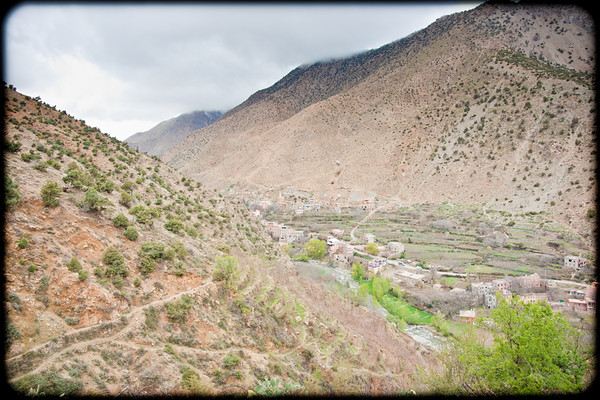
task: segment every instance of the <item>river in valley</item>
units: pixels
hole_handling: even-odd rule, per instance
[[[313,261],[294,261],[299,273],[307,277],[332,289],[336,286],[345,288],[347,290],[357,291],[359,285],[352,277],[352,273],[350,269],[335,265],[330,265]],[[407,325],[403,332],[412,337],[415,341],[431,350],[436,351],[441,350],[445,340],[442,336],[436,334],[426,327],[417,325]],[[365,307],[384,318],[389,313],[380,305],[369,302]]]

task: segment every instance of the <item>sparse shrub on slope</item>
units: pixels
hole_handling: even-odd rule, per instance
[[[5,175],[5,202],[6,206],[9,210],[14,208],[18,204],[20,199],[19,186],[15,181],[14,183],[9,176]]]
[[[115,205],[106,198],[100,196],[95,188],[90,187],[86,192],[83,200],[78,203],[79,207],[86,208],[91,211],[100,211],[104,210],[108,206]]]
[[[58,185],[58,183],[52,181],[49,181],[42,187],[41,191],[41,195],[44,205],[48,207],[54,207],[58,206],[59,202],[59,198],[62,192],[61,188]]]
[[[112,277],[119,276],[124,277],[128,276],[129,272],[127,267],[125,264],[125,260],[123,254],[116,248],[111,246],[104,252],[102,260],[106,267],[106,271],[105,272],[106,276]]]

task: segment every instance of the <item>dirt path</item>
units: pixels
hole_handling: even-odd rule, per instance
[[[393,206],[393,204],[387,203],[386,203],[370,211],[350,232],[351,240],[352,241],[356,241],[357,239],[355,236],[355,232],[357,228],[361,225],[374,214],[378,211],[379,211],[387,207]]]
[[[44,358],[34,369],[10,378],[9,381],[13,382],[27,375],[36,373],[45,369],[45,367],[52,363],[65,353],[69,351],[73,351],[82,350],[90,346],[96,346],[108,342],[118,343],[132,345],[128,343],[118,339],[128,334],[134,328],[143,322],[144,310],[152,306],[158,306],[174,300],[186,294],[192,293],[204,288],[213,282],[210,277],[205,283],[162,299],[158,299],[142,306],[135,307],[129,312],[120,317],[128,317],[128,321],[118,331],[107,337],[98,337],[88,340],[78,341],[66,346]],[[35,347],[23,353],[14,356],[6,360],[7,365],[14,360],[21,358],[25,358],[30,354],[34,354],[43,350],[48,345],[48,341]],[[65,336],[73,336],[79,334],[83,331],[95,328],[102,324],[99,324],[82,328]],[[103,323],[119,322],[114,320]]]

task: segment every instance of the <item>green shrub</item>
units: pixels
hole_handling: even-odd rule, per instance
[[[76,188],[81,189],[87,186],[90,186],[93,182],[93,178],[89,173],[85,173],[79,168],[75,162],[71,162],[68,166],[62,179],[64,182]]]
[[[281,386],[279,378],[273,378],[265,377],[255,388],[253,392],[261,396],[282,396],[288,394],[296,393],[300,393],[304,389],[303,386],[296,382],[288,382]]]
[[[80,207],[87,208],[92,211],[101,211],[107,206],[114,205],[109,200],[100,196],[95,188],[91,187],[86,191],[84,199],[80,202],[78,204]]]
[[[88,272],[85,270],[80,270],[78,273],[78,277],[80,281],[85,281],[88,277]]]
[[[155,260],[150,257],[147,256],[140,259],[140,269],[143,274],[148,274],[154,271],[156,267],[156,263]]]
[[[225,289],[233,289],[237,281],[237,278],[239,274],[238,267],[238,260],[233,256],[216,256],[215,261],[216,265],[213,274],[213,278],[217,281],[223,281]]]
[[[41,195],[44,205],[48,207],[54,207],[58,206],[59,202],[59,198],[62,192],[61,188],[59,187],[58,183],[52,181],[48,181],[41,189]]]
[[[223,367],[227,369],[231,369],[238,365],[241,361],[240,357],[233,353],[229,353],[224,359],[223,362]]]
[[[135,241],[138,238],[139,234],[137,230],[136,230],[134,226],[129,226],[125,229],[124,234],[124,236],[131,241]]]
[[[184,228],[184,224],[180,220],[173,218],[169,220],[164,224],[165,229],[169,231],[177,234],[181,232]]]
[[[47,165],[48,165],[56,169],[56,170],[60,170],[61,169],[61,165],[57,162],[53,160],[49,159],[46,161]]]
[[[113,218],[113,224],[117,227],[124,228],[128,227],[130,222],[129,221],[127,217],[124,214],[120,213],[118,215]]]
[[[102,177],[97,180],[96,185],[97,190],[103,192],[111,193],[114,189],[115,185],[114,182],[106,177]]]
[[[129,272],[125,263],[124,257],[119,250],[111,246],[105,252],[103,256],[103,262],[106,266],[106,276],[128,276]]]
[[[76,257],[73,257],[67,264],[67,268],[72,272],[79,272],[82,268],[82,266]]]
[[[163,243],[149,242],[144,242],[138,252],[139,257],[144,257],[148,256],[154,259],[164,259],[165,246]]]
[[[187,313],[193,305],[194,301],[190,296],[186,295],[182,295],[180,299],[165,305],[167,310],[167,316],[171,321],[180,323],[185,322]]]
[[[44,172],[47,170],[47,164],[43,162],[39,161],[32,167],[35,169],[39,171]]]
[[[32,149],[30,153],[21,153],[20,157],[22,161],[28,162],[32,160],[37,160],[41,159],[41,156],[33,153],[33,151]]]
[[[131,194],[124,190],[121,190],[120,192],[121,196],[119,200],[119,203],[124,206],[128,208],[131,206],[132,198]]]
[[[27,375],[15,382],[13,387],[16,391],[28,396],[45,396],[68,397],[78,394],[83,388],[82,380],[74,379],[69,379],[63,378],[54,370]]]
[[[9,176],[5,175],[5,204],[8,209],[13,209],[19,202],[20,198],[20,194],[18,190],[18,184],[12,181],[12,180]]]
[[[21,150],[21,143],[14,141],[16,142],[10,141],[5,141],[5,147],[7,151],[15,153]]]
[[[27,248],[29,245],[29,240],[27,239],[28,238],[24,236],[20,238],[17,243],[17,246],[21,249]]]

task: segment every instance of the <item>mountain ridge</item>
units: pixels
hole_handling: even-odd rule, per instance
[[[188,133],[209,125],[213,123],[223,116],[223,112],[219,111],[194,111],[189,113],[185,113],[165,121],[161,122],[154,127],[147,131],[134,134],[125,139],[124,142],[135,148],[154,156],[160,156],[182,140]]]
[[[381,197],[405,203],[435,201],[479,202],[508,212],[547,211],[559,220],[586,233],[591,230],[585,212],[595,205],[593,96],[594,92],[593,22],[586,10],[577,6],[486,3],[474,9],[442,18],[422,30],[375,50],[345,59],[298,67],[269,88],[259,91],[211,126],[192,133],[183,143],[163,155],[163,161],[221,190],[235,183],[238,187],[271,188],[290,186],[303,190],[345,194],[355,189],[373,190]],[[350,75],[342,66],[353,65]]]

